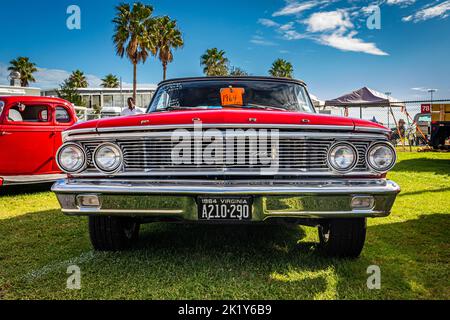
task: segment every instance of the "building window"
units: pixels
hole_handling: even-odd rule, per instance
[[[112,107],[114,106],[113,99],[113,95],[104,95],[103,98],[103,107]]]
[[[90,106],[94,109],[98,109],[101,108],[101,96],[99,95],[93,95],[92,98],[92,106]]]
[[[82,98],[83,106],[89,108],[91,108],[92,107],[90,103],[90,96],[84,95],[80,98]]]

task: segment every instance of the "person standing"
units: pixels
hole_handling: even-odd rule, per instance
[[[124,109],[121,113],[122,116],[127,116],[139,114],[140,114],[144,113],[139,109],[136,106],[134,99],[130,97],[130,98],[127,99],[128,108]]]

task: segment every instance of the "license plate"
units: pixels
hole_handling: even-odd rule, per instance
[[[216,221],[243,221],[252,219],[252,207],[253,201],[252,197],[199,197],[197,202],[198,206],[198,216],[199,220]]]

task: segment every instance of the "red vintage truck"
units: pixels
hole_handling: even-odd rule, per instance
[[[78,124],[63,133],[64,142],[56,156],[60,167],[69,177],[58,182],[52,187],[66,215],[89,216],[89,233],[95,250],[121,250],[129,248],[137,239],[140,224],[159,221],[172,222],[223,224],[250,223],[287,223],[318,227],[321,246],[328,255],[343,257],[358,257],[363,248],[366,234],[366,218],[388,217],[400,188],[396,183],[385,178],[387,173],[396,163],[396,151],[388,141],[389,129],[374,123],[358,119],[320,115],[315,110],[304,83],[298,80],[261,77],[211,77],[167,80],[160,84],[146,114],[91,121]]]
[[[62,143],[61,132],[78,122],[73,106],[70,102],[57,98],[33,96],[9,96],[0,98],[0,186],[5,185],[27,184],[34,183],[52,182],[64,176],[55,161],[55,154]]]

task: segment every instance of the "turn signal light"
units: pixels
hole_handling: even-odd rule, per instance
[[[100,206],[100,201],[97,195],[79,195],[78,197],[77,195],[77,200],[79,207],[99,208]]]
[[[374,207],[375,201],[373,197],[371,196],[355,196],[354,198],[353,196],[351,203],[351,207],[354,209],[371,209]]]

